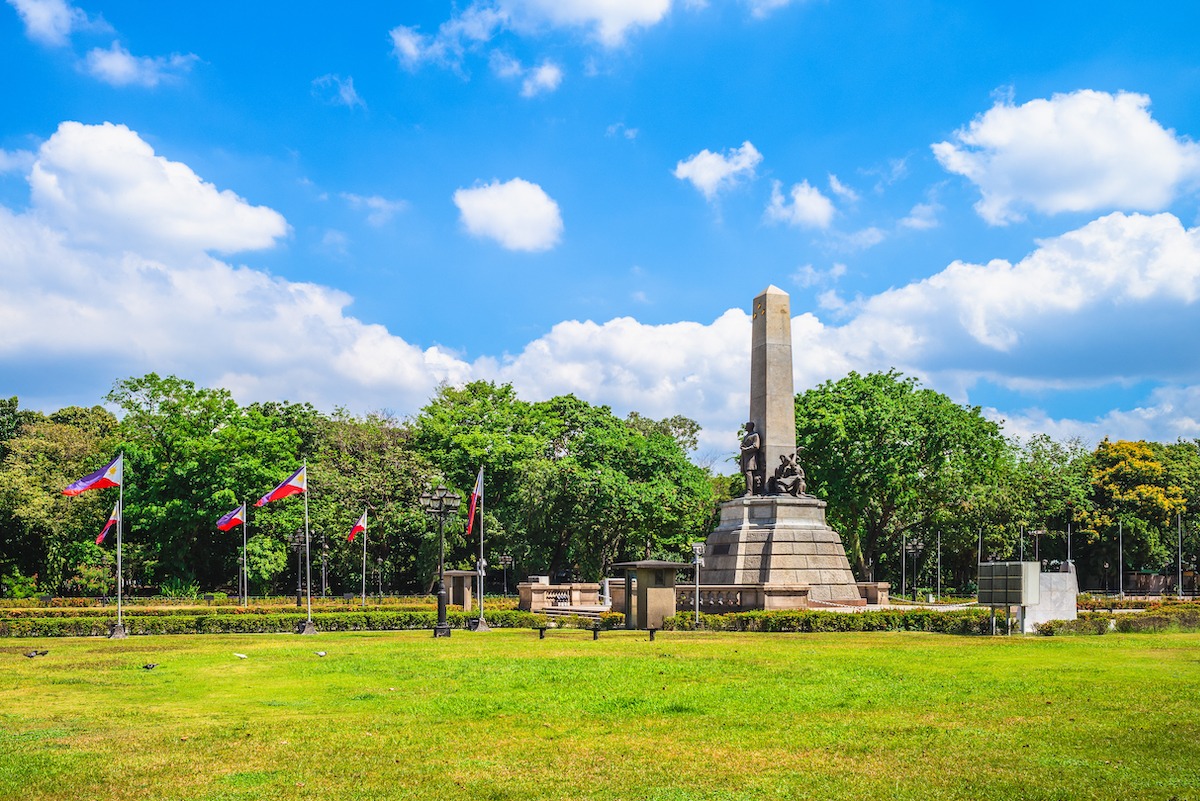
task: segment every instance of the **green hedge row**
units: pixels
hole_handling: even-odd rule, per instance
[[[161,615],[127,614],[124,618],[127,633],[132,635],[149,634],[281,633],[294,631],[307,618],[306,613],[287,613],[243,615],[229,614]],[[385,611],[313,613],[313,622],[318,631],[360,631],[432,629],[438,619],[435,611]],[[23,618],[0,621],[0,637],[106,636],[117,618],[113,616]],[[484,613],[489,626],[499,628],[531,628],[546,624],[543,616],[515,610],[499,610]],[[477,615],[457,611],[448,613],[448,621],[453,628],[465,629]]]
[[[1083,634],[1104,634],[1111,631],[1125,633],[1200,632],[1200,604],[1181,604],[1157,606],[1140,613],[1132,614],[1111,614],[1104,612],[1083,612],[1076,621],[1054,620],[1038,625],[1036,632],[1045,636]]]
[[[989,634],[991,630],[989,610],[981,607],[963,610],[944,611],[923,609],[895,610],[872,610],[854,613],[847,613],[819,610],[752,611],[717,615],[701,614],[698,628],[694,622],[694,613],[679,613],[663,620],[663,629],[669,630],[752,631],[757,632],[802,632],[921,631],[954,634]],[[1002,611],[997,614],[998,626],[1003,624],[1004,616]]]

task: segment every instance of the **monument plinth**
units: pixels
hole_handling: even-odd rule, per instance
[[[781,290],[771,285],[753,301],[752,323],[750,414],[741,448],[741,466],[746,479],[747,495],[722,504],[720,524],[707,539],[700,579],[703,608],[704,585],[720,586],[719,598],[731,597],[730,588],[743,587],[750,591],[733,594],[747,598],[794,598],[796,606],[805,606],[809,601],[849,605],[864,605],[839,534],[825,522],[826,502],[805,493],[804,474],[797,461],[789,297]]]

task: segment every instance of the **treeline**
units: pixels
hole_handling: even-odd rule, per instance
[[[303,502],[298,498],[254,508],[252,503],[307,460],[315,593],[320,591],[322,554],[330,592],[355,591],[361,586],[362,543],[345,541],[352,524],[368,508],[369,587],[404,592],[427,591],[437,570],[438,528],[423,512],[417,498],[427,485],[443,483],[467,497],[481,466],[485,472],[486,552],[495,574],[499,554],[513,556],[515,572],[597,577],[614,561],[651,556],[677,558],[706,533],[716,503],[711,478],[685,456],[695,442],[696,424],[683,418],[656,421],[633,414],[625,419],[569,395],[534,404],[518,398],[510,386],[480,382],[442,390],[410,421],[381,413],[356,416],[341,410],[326,415],[306,403],[236,403],[227,390],[200,388],[187,380],[151,374],[118,382],[105,399],[120,418],[103,407],[68,407],[48,415],[20,408],[18,398],[0,400],[0,574],[6,595],[48,593],[98,595],[114,590],[113,541],[94,542],[117,497],[115,488],[64,498],[64,486],[125,452],[123,572],[133,591],[172,593],[237,587],[241,531],[218,532],[214,522],[243,501],[250,501],[249,584],[253,593],[286,592],[297,585],[297,557],[291,546],[303,526]],[[478,552],[477,532],[465,541],[466,503],[447,527],[447,567],[472,567]]]
[[[491,577],[498,578],[498,556],[512,555],[514,579],[533,573],[595,581],[615,562],[648,557],[690,561],[690,544],[707,536],[720,503],[741,490],[742,477],[717,475],[688,461],[699,427],[684,416],[655,421],[632,412],[626,419],[569,395],[533,403],[518,398],[511,386],[480,382],[441,389],[413,418],[321,412],[303,403],[236,404],[228,391],[152,374],[117,382],[103,407],[70,407],[48,414],[20,408],[17,397],[0,401],[0,589],[6,595],[39,593],[96,595],[113,591],[113,544],[93,542],[115,502],[116,489],[62,497],[64,486],[125,452],[125,575],[135,591],[181,592],[236,587],[241,531],[218,532],[214,522],[243,501],[252,503],[307,460],[315,591],[319,591],[323,554],[330,592],[356,591],[361,585],[362,551],[345,537],[365,507],[369,510],[369,588],[403,592],[426,592],[437,570],[437,528],[417,502],[424,487],[444,483],[466,499],[481,466],[485,472],[484,524]],[[1022,442],[1006,439],[999,424],[895,372],[845,376],[796,397],[797,435],[810,492],[827,501],[829,522],[841,533],[859,580],[890,581],[898,592],[903,569],[909,587],[935,587],[939,534],[943,587],[971,593],[978,559],[1038,558],[1054,564],[1067,558],[1067,530],[1085,588],[1118,587],[1117,570],[1174,573],[1179,525],[1183,530],[1183,564],[1194,568],[1200,539],[1200,457],[1197,442],[1102,441],[1097,447],[1040,436]],[[250,510],[249,574],[253,594],[288,592],[297,586],[297,560],[291,544],[303,527],[303,503],[296,497]],[[446,528],[448,567],[473,568],[479,541],[465,539],[466,503]]]
[[[1169,443],[1103,440],[1094,449],[1077,440],[1059,442],[1041,434],[1024,441],[1006,440],[998,423],[985,418],[978,407],[965,407],[895,372],[886,372],[831,381],[797,396],[798,439],[808,471],[809,491],[827,500],[829,522],[841,533],[857,575],[894,582],[893,593],[899,590],[901,546],[907,544],[908,586],[934,587],[936,580],[937,539],[940,533],[943,585],[972,591],[981,547],[983,559],[1040,559],[1054,564],[1066,560],[1069,529],[1073,557],[1085,587],[1118,589],[1118,565],[1123,561],[1126,573],[1164,573],[1175,579],[1181,525],[1184,569],[1194,568],[1200,544],[1199,520],[1188,512],[1200,508],[1200,451],[1196,440]]]

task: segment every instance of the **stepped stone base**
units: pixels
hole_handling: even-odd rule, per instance
[[[810,601],[857,605],[864,604],[840,537],[825,521],[825,501],[811,496],[794,497],[782,495],[745,497],[723,503],[719,527],[707,538],[701,577],[701,585],[808,585]]]

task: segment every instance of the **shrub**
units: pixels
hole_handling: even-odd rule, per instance
[[[699,629],[705,630],[780,632],[831,632],[907,630],[957,634],[985,634],[990,632],[989,611],[983,607],[963,610],[887,609],[848,613],[819,610],[752,611],[714,615],[701,614]],[[696,630],[693,612],[677,614],[664,620],[663,628],[673,630]]]

